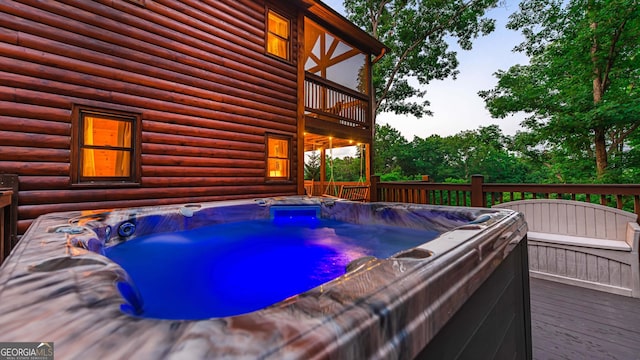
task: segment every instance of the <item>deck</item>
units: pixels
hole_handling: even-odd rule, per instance
[[[533,358],[539,360],[564,359],[610,359],[629,360],[640,359],[640,299],[632,298],[539,279],[530,278],[531,295]]]

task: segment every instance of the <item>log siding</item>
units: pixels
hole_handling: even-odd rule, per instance
[[[37,216],[50,212],[168,204],[296,194],[297,190],[298,129],[297,112],[298,101],[297,44],[292,43],[292,63],[283,62],[265,54],[265,3],[261,1],[146,0],[140,5],[121,0],[73,1],[22,0],[0,2],[0,173],[19,174],[18,232],[22,234]],[[85,187],[72,185],[70,176],[72,108],[78,105],[142,114],[140,186]],[[292,138],[291,182],[270,183],[265,178],[265,133],[280,134]],[[289,6],[292,24],[292,40],[297,38],[298,8]],[[288,8],[283,1],[277,9]]]

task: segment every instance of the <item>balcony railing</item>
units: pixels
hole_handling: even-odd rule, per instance
[[[387,182],[379,182],[377,177],[372,177],[372,201],[399,202],[440,205],[483,207],[490,207],[496,204],[515,200],[534,199],[563,199],[589,202],[617,208],[636,213],[640,220],[640,185],[632,184],[512,184],[484,183],[482,176],[476,175],[469,184],[434,183],[419,181]]]
[[[324,123],[326,127],[334,127],[337,125],[346,129],[342,130],[348,132],[353,131],[357,132],[362,130],[366,134],[370,134],[372,124],[369,100],[369,96],[334,83],[315,75],[307,73],[305,77],[305,110],[308,119],[307,122],[316,127]],[[322,121],[319,123],[314,120]]]

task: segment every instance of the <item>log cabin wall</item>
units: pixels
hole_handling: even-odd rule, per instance
[[[20,0],[0,2],[0,173],[19,175],[18,233],[22,234],[36,217],[50,212],[142,206],[297,194],[297,70],[295,41],[291,49],[292,61],[286,62],[265,54],[265,2],[245,0],[111,0],[77,1]],[[72,108],[78,105],[135,113],[141,116],[140,183],[135,186],[75,186],[71,180]],[[265,136],[268,132],[291,137],[291,181],[271,182],[266,179]],[[296,39],[297,9],[291,11],[292,39]]]

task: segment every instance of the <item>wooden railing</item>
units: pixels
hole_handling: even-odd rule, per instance
[[[312,74],[307,73],[305,77],[305,111],[313,117],[319,117],[324,121],[351,128],[370,130],[372,125],[371,116],[369,110],[369,100],[367,95],[358,92],[331,82]]]
[[[563,199],[589,202],[617,208],[636,213],[640,219],[640,185],[632,184],[512,184],[484,183],[482,175],[474,175],[468,184],[435,183],[419,181],[387,182],[379,182],[377,177],[372,178],[372,190],[371,201],[400,202],[441,205],[483,207],[490,207],[496,204],[510,201],[528,199]]]
[[[0,265],[17,243],[17,209],[18,187],[18,176],[14,175],[0,174]]]

